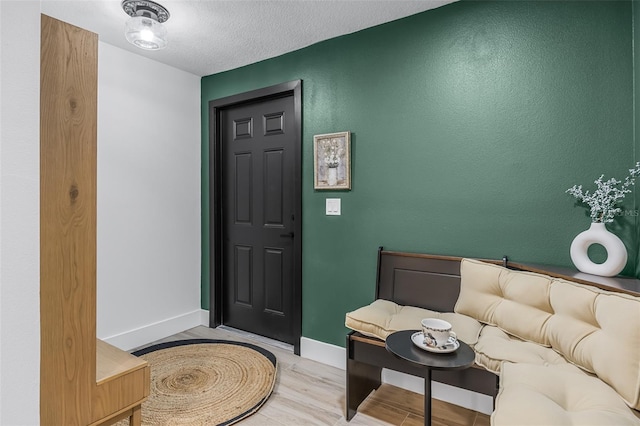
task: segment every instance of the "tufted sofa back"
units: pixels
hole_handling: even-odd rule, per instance
[[[461,283],[460,294],[454,309],[458,313],[470,316],[483,323],[498,327],[510,335],[551,348],[582,369],[597,376],[617,391],[629,406],[640,410],[640,298],[625,294],[607,291],[536,273],[510,270],[501,266],[464,258],[461,262]]]

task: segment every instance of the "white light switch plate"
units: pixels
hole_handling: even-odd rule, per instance
[[[326,215],[341,215],[341,199],[337,198],[327,198],[326,201]]]

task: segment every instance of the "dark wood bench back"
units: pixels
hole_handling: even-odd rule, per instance
[[[446,312],[452,312],[460,291],[460,257],[454,257],[386,251],[381,247],[378,252],[378,268],[376,292],[376,298],[389,300],[401,305],[405,305]]]

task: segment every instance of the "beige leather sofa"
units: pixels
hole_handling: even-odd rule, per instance
[[[436,317],[450,321],[459,338],[474,348],[478,365],[499,375],[500,387],[491,421],[493,425],[640,425],[640,366],[640,298],[621,293],[612,292],[536,273],[517,271],[471,259],[462,259],[461,264],[461,290],[453,312],[442,313],[409,306],[401,306],[386,300],[379,300],[347,314],[345,325],[363,334],[384,340],[391,332],[404,329],[419,329],[421,318]]]

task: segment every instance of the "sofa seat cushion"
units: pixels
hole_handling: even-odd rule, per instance
[[[443,313],[410,306],[403,306],[387,300],[379,299],[368,305],[346,314],[345,326],[368,336],[385,340],[388,335],[399,330],[421,329],[421,320],[425,318],[440,318],[452,324],[452,330],[456,332],[459,339],[473,346],[477,341],[482,325],[474,319],[467,316],[450,312]]]
[[[490,418],[492,426],[511,425],[572,425],[599,426],[603,425],[632,426],[640,426],[640,421],[617,393],[610,387],[597,378],[590,375],[570,364],[546,366],[540,365],[504,363],[500,380],[500,389],[496,401],[495,410]]]
[[[564,358],[552,349],[530,342],[525,341],[509,335],[495,326],[485,326],[482,330],[477,343],[474,347],[476,354],[476,363],[488,370],[496,374],[500,374],[501,364],[505,361],[513,363],[525,363],[545,366],[568,363]]]

